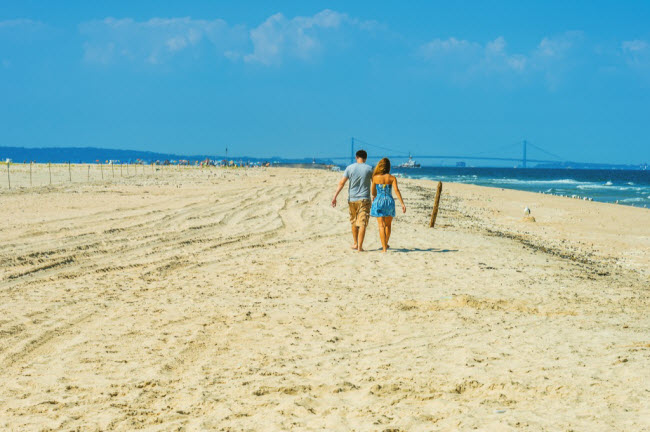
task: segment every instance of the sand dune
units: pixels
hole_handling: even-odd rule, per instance
[[[319,171],[279,169],[221,170],[186,169],[44,187],[3,190],[0,196],[0,430],[472,430],[649,430],[650,426],[650,326],[648,293],[650,273],[650,214],[649,210],[465,185],[445,185],[437,229],[426,228],[435,184],[423,181],[402,181],[408,212],[396,218],[390,253],[381,255],[376,226],[372,220],[364,255],[350,251],[346,208],[328,206],[339,174]],[[523,206],[531,206],[537,223],[521,222]]]

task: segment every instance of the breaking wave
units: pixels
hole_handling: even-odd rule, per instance
[[[474,184],[482,186],[505,188],[565,196],[572,196],[604,202],[615,202],[642,207],[646,206],[650,207],[650,171],[626,171],[618,170],[582,171],[578,170],[570,171],[570,175],[575,178],[566,177],[567,171],[559,170],[488,168],[465,168],[461,169],[432,167],[428,168],[396,170],[399,175],[405,177],[457,183]],[[565,175],[559,178],[559,174]]]

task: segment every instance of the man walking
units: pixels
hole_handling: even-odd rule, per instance
[[[352,248],[362,253],[363,249],[363,243],[370,213],[371,204],[370,195],[370,190],[372,175],[372,167],[365,163],[367,159],[367,152],[363,150],[356,151],[356,163],[351,164],[345,169],[343,177],[339,182],[337,189],[332,200],[332,207],[335,207],[337,203],[337,197],[349,179],[349,198],[348,198],[350,218],[353,240]]]

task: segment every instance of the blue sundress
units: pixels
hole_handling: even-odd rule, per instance
[[[370,215],[374,217],[395,217],[395,202],[392,196],[392,185],[388,184],[376,184],[377,195],[372,203]]]

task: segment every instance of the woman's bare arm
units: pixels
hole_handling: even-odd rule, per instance
[[[406,211],[406,207],[403,200],[397,184],[397,180],[395,176],[392,176],[392,184],[394,188],[396,194],[401,204],[403,213],[407,212]]]
[[[372,177],[371,190],[371,197],[373,202],[376,197],[377,193],[374,176]]]

